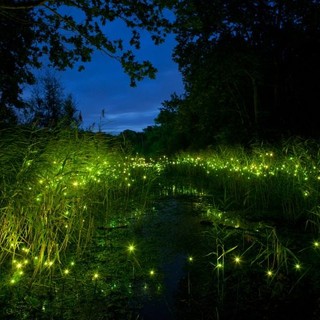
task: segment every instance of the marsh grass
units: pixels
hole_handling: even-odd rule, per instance
[[[314,141],[297,142],[294,140],[277,147],[265,146],[253,146],[249,151],[241,147],[236,148],[219,148],[195,155],[182,154],[166,163],[163,176],[170,184],[174,180],[175,190],[187,193],[196,193],[211,196],[216,204],[220,203],[220,209],[239,210],[246,212],[251,212],[253,220],[260,212],[268,212],[273,214],[274,219],[295,223],[308,220],[310,211],[316,211],[319,199],[319,183],[320,179],[319,162],[319,153]]]
[[[95,298],[101,285],[106,295],[113,290],[107,280],[92,279],[94,272],[89,252],[94,252],[94,246],[105,241],[105,235],[97,242],[99,232],[110,232],[113,228],[124,230],[134,224],[138,233],[143,229],[143,217],[152,200],[169,195],[193,195],[202,198],[205,219],[212,223],[208,238],[208,256],[220,306],[230,297],[229,288],[237,284],[239,290],[244,283],[243,274],[251,278],[259,277],[260,284],[269,288],[276,296],[284,282],[287,287],[286,293],[291,293],[299,286],[309,269],[313,269],[314,262],[309,258],[319,246],[320,218],[319,200],[320,194],[320,155],[317,143],[298,139],[287,141],[279,146],[255,145],[248,149],[241,147],[220,147],[193,155],[180,154],[172,158],[146,159],[137,155],[124,154],[110,138],[100,133],[59,130],[54,131],[21,127],[3,129],[0,133],[0,275],[5,290],[19,282],[25,289],[32,286],[35,292],[46,290],[51,294],[55,290],[69,290],[70,297],[73,286],[77,286],[86,293],[89,302],[89,291]],[[82,261],[90,270],[90,277],[75,275],[70,277],[65,273],[71,260]],[[116,268],[129,269],[130,278],[137,278],[140,269],[136,263],[131,265],[133,254],[130,259],[109,262]],[[290,226],[299,232],[297,239],[303,238],[301,231],[310,232],[307,243],[291,240],[283,236],[278,230]],[[30,309],[44,307],[36,301],[30,301]],[[64,295],[60,296],[56,309],[63,308]],[[121,250],[111,244],[105,248],[107,257],[109,250]],[[308,262],[301,265],[300,260]],[[316,240],[312,246],[312,238]]]
[[[101,135],[71,131],[61,131],[35,130],[27,128],[16,127],[1,131],[0,147],[1,151],[0,162],[0,214],[0,263],[11,259],[18,269],[22,269],[21,261],[27,259],[29,263],[34,265],[34,273],[49,271],[64,260],[67,250],[71,248],[79,255],[84,252],[97,227],[107,225],[110,221],[130,218],[146,205],[150,182],[153,178],[144,159],[129,159],[110,146],[110,142]]]
[[[0,201],[1,223],[0,244],[1,248],[0,261],[5,261],[7,257],[24,257],[27,252],[31,252],[32,259],[37,258],[36,271],[46,264],[52,265],[53,261],[61,262],[62,256],[70,246],[79,254],[85,250],[97,226],[108,226],[125,225],[142,214],[151,197],[156,197],[162,194],[186,194],[211,196],[213,205],[222,210],[239,211],[245,219],[283,221],[295,224],[301,221],[315,231],[319,232],[319,185],[320,173],[319,168],[320,156],[315,142],[299,140],[288,141],[273,150],[271,146],[257,145],[250,149],[222,147],[195,155],[181,154],[171,160],[165,157],[155,160],[148,160],[137,156],[123,155],[104,135],[85,132],[59,130],[54,131],[16,127],[2,130],[0,142],[0,167],[1,187]]]

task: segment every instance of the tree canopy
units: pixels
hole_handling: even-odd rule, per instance
[[[189,145],[203,147],[219,142],[229,142],[242,143],[257,138],[277,139],[287,135],[320,136],[320,128],[317,115],[318,111],[317,103],[320,98],[320,83],[318,79],[320,66],[320,1],[298,0],[291,1],[243,0],[211,0],[182,0],[175,6],[177,43],[174,53],[174,58],[182,73],[185,86],[185,93],[181,100],[175,99],[176,107],[176,131],[183,132],[189,140]],[[167,109],[161,110],[159,118],[163,122]]]
[[[27,124],[32,124],[33,126],[49,128],[78,128],[82,121],[81,112],[78,112],[74,98],[71,94],[65,94],[62,84],[58,78],[52,73],[46,73],[46,75],[38,79],[36,85],[34,86],[30,100],[27,102],[28,106],[25,111]]]
[[[21,106],[20,96],[22,83],[33,83],[32,68],[41,66],[43,55],[47,57],[53,67],[59,70],[75,67],[76,63],[80,71],[84,68],[83,63],[89,62],[94,51],[101,50],[109,57],[118,61],[130,78],[132,87],[146,76],[154,78],[156,71],[150,61],[137,61],[134,51],[140,48],[140,36],[142,30],[146,30],[155,44],[159,44],[164,41],[166,34],[170,29],[170,21],[165,17],[164,10],[172,5],[171,0],[158,0],[154,1],[142,0],[105,1],[97,0],[93,1],[81,0],[50,1],[28,0],[0,0],[0,25],[1,29],[0,42],[1,46],[0,51],[1,64],[0,69],[0,114],[2,118],[9,114],[11,106]],[[131,33],[128,43],[115,35],[113,39],[107,36],[106,31],[110,23],[117,20],[121,20]]]

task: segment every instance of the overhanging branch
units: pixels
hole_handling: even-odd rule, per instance
[[[39,6],[48,1],[46,0],[38,0],[30,1],[32,0],[27,0],[25,1],[0,1],[0,9],[13,10],[22,10],[31,9],[35,7]]]

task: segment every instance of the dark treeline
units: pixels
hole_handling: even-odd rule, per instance
[[[94,47],[102,47],[113,55],[118,49],[124,56],[120,62],[132,80],[140,80],[147,75],[153,77],[155,70],[149,65],[134,64],[134,56],[127,56],[120,43],[113,43],[104,38],[101,29],[94,30],[90,22],[101,17],[102,24],[117,17],[126,16],[128,27],[132,29],[132,46],[140,47],[136,31],[145,28],[153,33],[153,41],[160,43],[163,39],[163,30],[176,33],[177,43],[172,56],[178,65],[183,77],[185,92],[180,96],[173,93],[170,100],[164,101],[153,126],[147,127],[141,134],[127,130],[118,136],[125,148],[149,154],[160,153],[173,153],[177,151],[204,149],[215,144],[249,144],[255,141],[266,141],[275,142],[291,136],[299,136],[305,138],[320,138],[320,126],[318,115],[320,96],[320,0],[267,1],[241,0],[187,0],[175,1],[162,0],[156,2],[158,6],[143,5],[141,1],[132,1],[131,16],[125,3],[121,1],[116,4],[107,0],[100,11],[82,1],[72,5],[82,9],[87,16],[86,24],[80,27],[69,17],[60,18],[56,15],[48,15],[48,11],[34,10],[44,2],[30,1],[14,1],[15,5],[25,2],[29,4],[28,10],[24,11],[0,6],[0,24],[5,33],[1,33],[0,104],[0,115],[8,122],[13,116],[12,109],[24,106],[19,99],[22,84],[34,81],[28,67],[40,66],[36,55],[48,54],[53,65],[60,69],[72,67],[76,61],[88,62]],[[76,30],[76,36],[67,38],[56,30],[49,38],[48,43],[41,46],[36,45],[45,42],[45,35],[50,34],[54,23],[68,30]],[[176,20],[171,24],[158,13],[165,7],[174,11]],[[63,43],[73,44],[72,50],[63,53]],[[47,5],[57,11],[58,7],[49,1]],[[146,21],[143,13],[147,8],[149,13]],[[135,14],[142,20],[138,23],[134,18]]]
[[[27,105],[23,99],[23,88],[26,84],[31,85],[35,83],[34,69],[50,66],[56,70],[63,71],[69,68],[77,67],[79,71],[83,70],[85,63],[91,61],[92,54],[98,50],[104,53],[107,59],[112,59],[121,64],[124,71],[129,77],[130,85],[134,86],[145,77],[155,78],[156,68],[148,61],[138,61],[133,51],[140,49],[140,34],[143,30],[147,30],[154,44],[161,44],[170,28],[170,24],[163,14],[163,10],[172,6],[171,1],[163,0],[155,1],[87,1],[83,0],[73,1],[10,0],[0,0],[0,126],[11,124],[19,122],[16,111],[23,111]],[[129,41],[120,38],[112,39],[105,32],[106,25],[120,18],[127,28]]]
[[[156,141],[159,146],[171,151],[183,148],[199,149],[220,143],[241,143],[246,144],[258,140],[276,141],[289,136],[298,136],[306,138],[318,138],[320,134],[320,124],[318,115],[320,96],[320,83],[319,79],[320,63],[320,2],[308,0],[276,1],[257,1],[231,0],[223,1],[190,0],[181,2],[175,7],[176,21],[177,44],[173,55],[182,73],[185,87],[185,94],[181,96],[173,95],[170,101],[165,101],[156,120],[156,126],[145,129],[146,142]]]

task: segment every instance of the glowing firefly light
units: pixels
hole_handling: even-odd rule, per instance
[[[269,269],[269,271],[268,269],[266,273],[268,277],[272,277],[274,275],[273,271]]]
[[[51,267],[53,265],[53,261],[49,261],[48,263],[47,260],[44,264],[49,267]]]
[[[153,270],[154,269],[150,270],[149,274],[151,275],[149,276],[154,276],[155,275],[155,271]]]
[[[128,247],[128,251],[131,253],[133,253],[136,249],[136,248],[134,244],[130,244]]]
[[[193,260],[194,260],[192,256],[189,256],[188,259],[189,262],[193,262]]]
[[[297,270],[301,270],[301,264],[297,263],[294,265],[295,270],[296,269]]]
[[[241,262],[241,257],[237,256],[234,257],[234,261],[236,264],[240,264]]]
[[[93,275],[93,280],[94,280],[98,279],[99,275],[100,274],[96,273]]]

